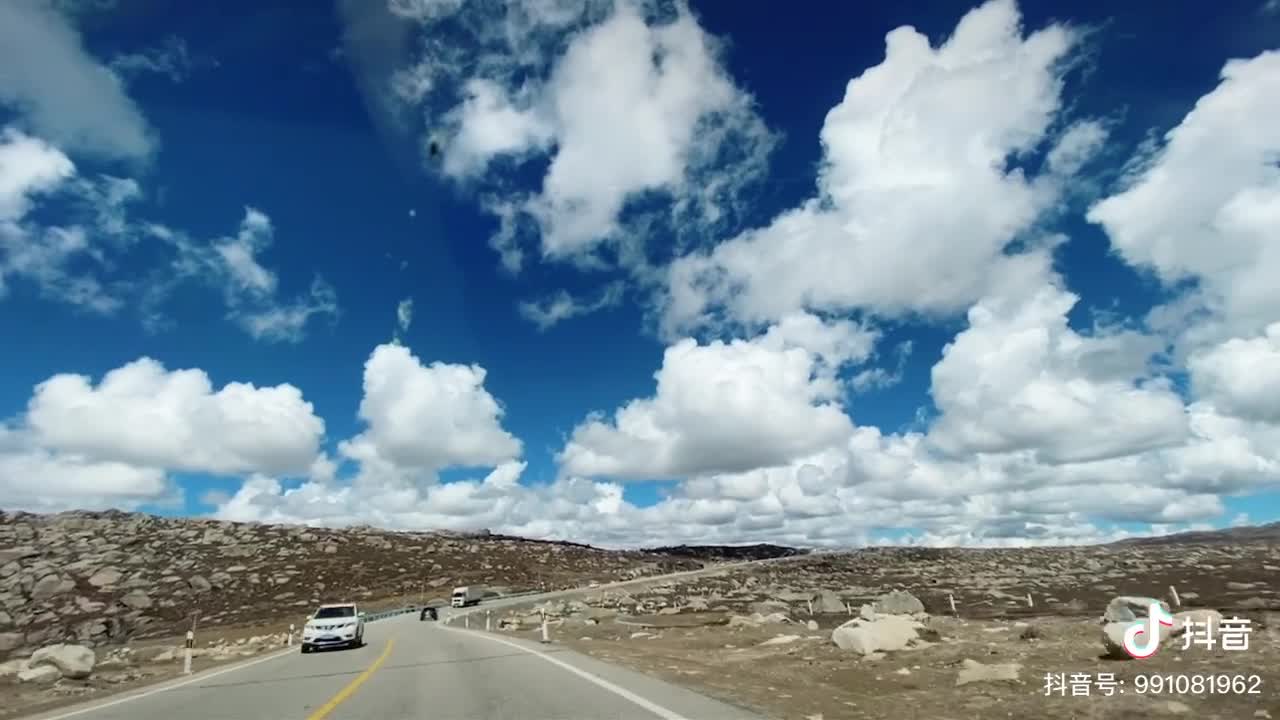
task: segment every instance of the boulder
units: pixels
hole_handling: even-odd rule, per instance
[[[924,613],[925,609],[922,602],[909,592],[894,590],[877,598],[873,604],[873,609],[877,614],[892,615],[910,615]]]
[[[18,632],[4,632],[0,634],[0,652],[6,652],[14,650],[23,646],[25,641],[25,634]]]
[[[56,574],[45,575],[35,582],[29,593],[32,600],[38,601],[45,600],[69,592],[75,588],[74,581]]]
[[[152,601],[148,595],[141,590],[135,589],[123,596],[120,601],[127,606],[136,610],[143,610],[152,607]]]
[[[1154,598],[1139,596],[1119,596],[1112,599],[1108,604],[1103,616],[1105,622],[1131,623],[1136,620],[1148,617],[1151,604],[1158,603],[1165,611],[1169,613],[1169,605],[1163,601]]]
[[[864,656],[877,652],[905,650],[919,641],[918,631],[923,629],[923,625],[917,621],[898,615],[885,615],[871,621],[861,618],[851,620],[841,625],[832,632],[832,642],[843,650],[856,652]]]
[[[213,586],[209,580],[200,575],[194,575],[187,579],[188,584],[193,591],[197,593],[205,593],[210,591]]]
[[[33,668],[45,665],[52,665],[58,669],[62,677],[74,679],[81,679],[89,677],[96,662],[96,655],[92,649],[80,645],[68,644],[58,644],[39,649],[30,657],[29,666]]]
[[[101,587],[114,585],[120,581],[123,576],[123,572],[116,568],[112,567],[106,567],[98,570],[89,577],[87,582],[94,587]]]
[[[54,683],[61,678],[61,674],[58,668],[50,665],[40,665],[42,666],[32,667],[21,671],[16,675],[19,682],[26,684],[46,685]]]
[[[846,612],[845,602],[834,592],[827,590],[822,590],[813,604],[814,612],[820,614],[838,614]]]

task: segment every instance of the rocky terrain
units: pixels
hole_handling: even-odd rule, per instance
[[[365,528],[327,529],[170,518],[115,512],[76,512],[51,515],[0,512],[0,661],[29,656],[41,647],[64,642],[95,649],[132,640],[181,635],[197,617],[200,627],[264,625],[283,618],[297,618],[322,601],[355,600],[372,609],[446,596],[455,585],[481,584],[496,592],[565,588],[702,567],[699,561],[653,553],[608,551],[575,544],[538,542],[484,534],[400,533]]]
[[[538,637],[544,612],[554,641],[601,658],[630,666],[752,708],[769,717],[802,720],[849,718],[1125,718],[1193,717],[1226,720],[1280,717],[1280,546],[1271,543],[1215,544],[1174,544],[1002,550],[881,548],[797,558],[784,563],[729,569],[711,576],[651,585],[642,589],[586,593],[578,599],[527,607],[498,618],[495,631]],[[1155,657],[1139,662],[1115,653],[1117,638],[1150,599],[1161,600],[1179,621]],[[1134,690],[1138,673],[1258,675],[1259,693],[1139,693]],[[1187,617],[1219,627],[1223,616],[1250,621],[1248,651],[1194,646],[1184,651],[1181,620]],[[1092,687],[1089,696],[1045,694],[1045,674],[1110,674],[1127,683],[1126,693]]]

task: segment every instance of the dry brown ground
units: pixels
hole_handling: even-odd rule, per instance
[[[1044,617],[1021,621],[975,620],[935,617],[929,621],[942,640],[927,647],[888,654],[879,660],[864,659],[836,648],[830,641],[830,631],[847,617],[820,617],[817,632],[801,624],[769,625],[757,628],[702,627],[647,630],[654,636],[631,638],[644,628],[607,622],[594,626],[568,623],[555,629],[556,642],[589,655],[663,678],[778,719],[966,720],[972,718],[1132,720],[1183,716],[1211,720],[1239,720],[1280,716],[1280,613],[1256,613],[1249,651],[1182,649],[1178,640],[1146,662],[1102,659],[1098,625],[1095,619]],[[1133,688],[1137,674],[1258,675],[1261,679],[1259,694],[1198,695],[1169,693],[1142,695]],[[1088,697],[1045,695],[1045,673],[1112,673],[1125,689],[1108,697],[1092,686]],[[1019,682],[989,682],[955,686],[959,667],[966,657],[985,664],[1020,663]],[[770,647],[759,644],[779,635],[800,635],[796,642]],[[1023,639],[1024,623],[1035,628],[1038,639]]]

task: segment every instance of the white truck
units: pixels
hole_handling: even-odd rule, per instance
[[[451,601],[451,607],[460,608],[476,604],[483,598],[483,588],[476,586],[461,586],[453,589]]]
[[[301,647],[301,653],[308,653],[317,648],[341,646],[346,647],[362,647],[364,643],[365,614],[359,610],[355,603],[334,603],[320,606],[308,619],[304,626]]]

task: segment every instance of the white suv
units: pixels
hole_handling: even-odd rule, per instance
[[[351,647],[360,647],[364,645],[364,613],[359,612],[356,604],[352,603],[324,604],[312,614],[304,626],[301,647],[301,653],[308,653],[317,648],[338,646]]]

